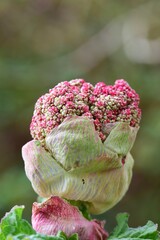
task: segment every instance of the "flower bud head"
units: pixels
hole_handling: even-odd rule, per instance
[[[81,79],[77,79],[69,82],[63,82],[57,85],[46,94],[37,100],[30,128],[33,140],[22,147],[22,154],[24,161],[26,174],[30,180],[35,191],[42,197],[58,196],[70,200],[81,201],[85,203],[90,213],[98,214],[102,213],[115,205],[125,194],[129,186],[132,175],[133,159],[130,152],[133,145],[139,128],[139,124],[141,116],[141,111],[138,106],[139,104],[139,95],[123,80],[117,80],[113,86],[108,86],[101,82],[96,84],[95,87]]]
[[[139,97],[137,93],[132,89],[126,81],[122,80],[117,80],[113,86],[108,86],[104,83],[100,82],[95,85],[95,87],[91,84],[86,82],[82,79],[77,79],[67,82],[67,81],[60,83],[49,91],[49,92],[39,98],[36,104],[30,127],[31,134],[34,139],[39,140],[43,142],[46,137],[54,128],[58,126],[69,116],[86,116],[93,121],[95,128],[99,135],[102,141],[105,141],[107,134],[103,130],[103,126],[108,123],[121,122],[128,122],[130,126],[137,127],[139,124],[141,116],[141,111],[138,107],[139,103]]]

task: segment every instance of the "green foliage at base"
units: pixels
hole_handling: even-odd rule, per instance
[[[5,215],[2,219],[0,225],[0,239],[3,240],[58,240],[78,240],[78,236],[76,233],[71,236],[72,237],[68,237],[62,232],[60,230],[56,236],[49,236],[41,234],[38,234],[26,220],[22,219],[22,215],[24,207],[25,206],[16,206],[12,208],[10,212]],[[148,221],[146,225],[142,227],[134,228],[129,227],[128,225],[128,221],[129,215],[126,213],[121,213],[123,214],[118,214],[117,219],[117,225],[113,231],[108,239],[109,240],[136,240],[140,239],[151,240],[160,240],[160,237],[157,229],[158,227],[156,223],[155,225],[152,221]]]
[[[151,221],[148,221],[146,225],[142,227],[132,228],[128,226],[128,220],[129,216],[127,213],[117,214],[117,222],[118,224],[113,231],[109,238],[109,240],[119,240],[117,239],[126,240],[134,240],[143,239],[152,240],[156,240],[160,239],[160,238],[159,234],[157,230],[158,226]]]

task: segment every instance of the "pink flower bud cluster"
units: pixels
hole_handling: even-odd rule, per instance
[[[138,106],[140,100],[138,95],[129,85],[126,81],[122,80],[117,80],[113,86],[107,85],[102,82],[97,83],[95,87],[91,84],[86,82],[82,79],[76,79],[68,82],[66,81],[60,83],[53,88],[48,91],[50,92],[40,97],[36,103],[35,108],[30,127],[31,134],[33,138],[39,140],[43,142],[45,138],[52,130],[54,128],[62,123],[66,117],[73,116],[85,116],[94,121],[95,129],[98,133],[102,141],[106,140],[106,135],[103,130],[103,128],[107,123],[122,122],[127,122],[133,127],[138,127],[141,117],[141,111]]]

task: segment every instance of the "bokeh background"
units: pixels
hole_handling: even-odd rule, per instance
[[[143,115],[139,132],[132,153],[135,159],[134,173],[132,182],[129,191],[120,203],[112,209],[99,217],[107,219],[106,229],[111,230],[115,224],[115,217],[118,212],[130,212],[130,225],[136,226],[145,224],[148,219],[160,224],[160,16],[160,0],[147,1],[143,0],[126,1],[100,0],[44,0],[1,0],[0,5],[0,157],[0,218],[16,204],[25,204],[24,218],[30,219],[32,202],[36,201],[36,195],[25,175],[21,151],[21,147],[30,139],[29,126],[35,102],[43,94],[59,82],[76,78],[82,78],[93,84],[102,80],[107,84],[113,84],[116,79],[124,78],[140,95]]]

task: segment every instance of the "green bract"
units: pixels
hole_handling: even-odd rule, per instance
[[[78,116],[73,116],[65,120],[48,135],[45,140],[45,147],[41,146],[39,141],[33,140],[23,146],[22,153],[25,164],[25,170],[28,177],[32,184],[35,191],[42,197],[49,197],[52,195],[56,195],[71,200],[79,200],[85,202],[90,213],[98,214],[103,212],[110,208],[114,205],[123,197],[127,190],[131,180],[132,175],[133,159],[130,152],[135,140],[138,128],[134,127],[130,127],[128,123],[122,122],[117,122],[112,125],[105,126],[103,127],[109,131],[108,137],[103,144],[95,129],[93,122],[86,117]]]

